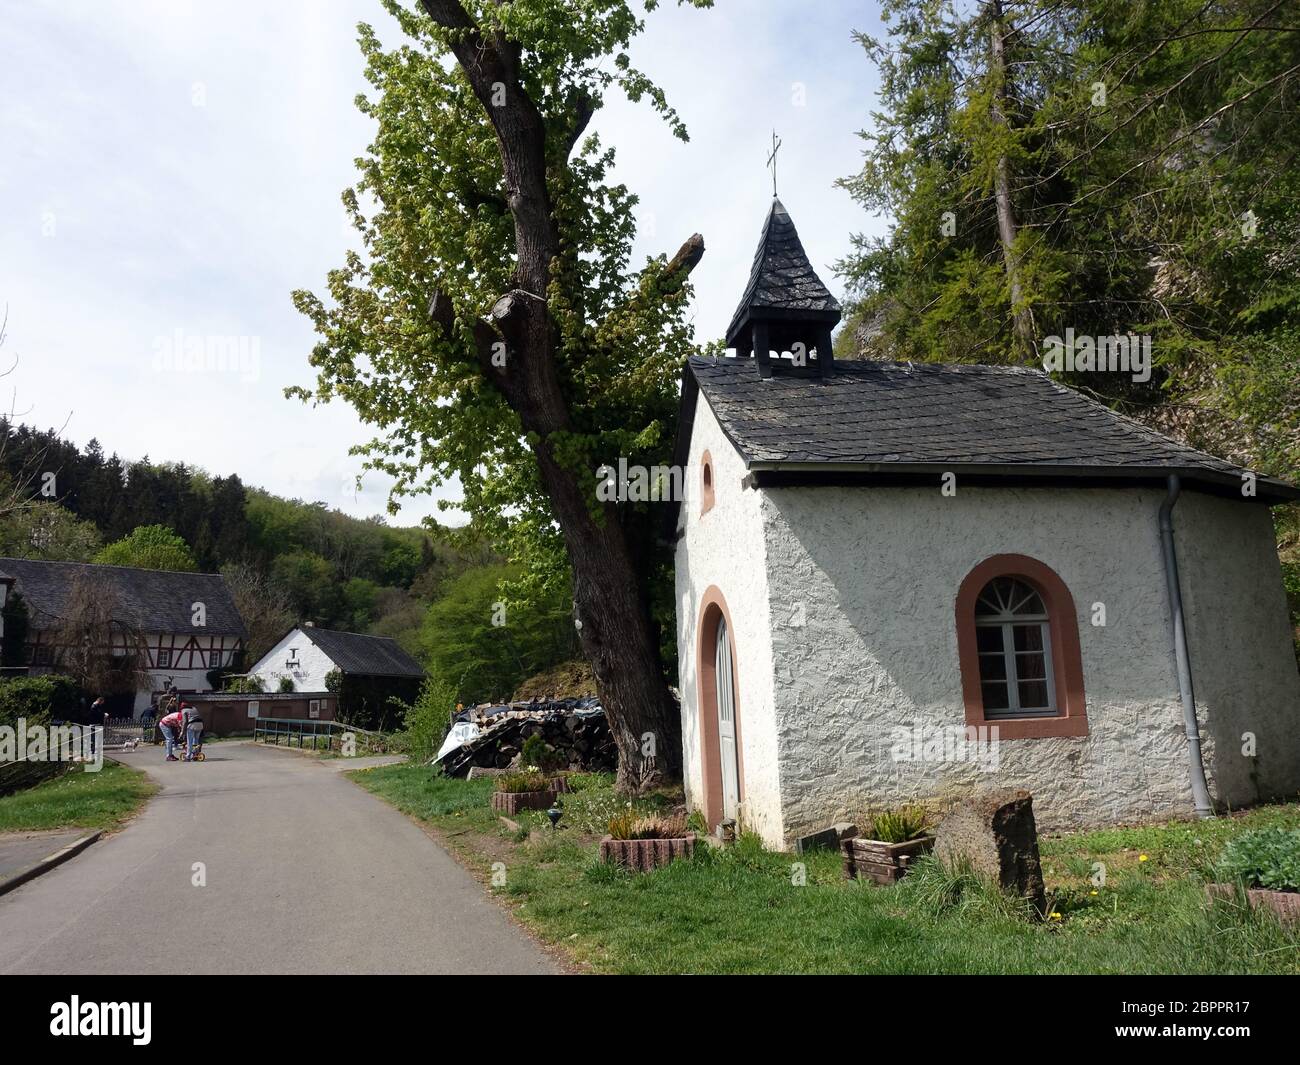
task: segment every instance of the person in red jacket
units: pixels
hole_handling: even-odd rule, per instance
[[[159,721],[159,725],[163,733],[166,745],[166,761],[177,761],[174,751],[181,733],[183,715],[179,709],[173,711]]]

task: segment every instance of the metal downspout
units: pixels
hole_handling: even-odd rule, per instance
[[[1214,816],[1203,764],[1193,685],[1188,654],[1182,601],[1173,531],[1172,510],[1181,495],[1180,477],[1171,474],[1167,479],[1168,493],[1159,510],[1159,524],[1167,590],[1173,624],[1174,646],[1181,699],[1195,812],[1201,819]]]

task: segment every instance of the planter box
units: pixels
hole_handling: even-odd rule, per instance
[[[934,837],[928,836],[901,843],[890,843],[856,837],[844,841],[840,846],[844,859],[844,876],[849,879],[868,878],[882,884],[895,884],[906,872],[910,862],[920,855],[929,852],[934,847]]]
[[[545,810],[554,804],[556,794],[554,790],[518,792],[494,792],[491,797],[491,809],[509,816],[525,810]]]
[[[558,794],[565,794],[570,793],[571,789],[567,775],[556,775],[550,779],[550,789]]]
[[[603,862],[622,865],[637,871],[646,871],[668,865],[677,858],[692,856],[697,838],[693,836],[666,839],[616,840],[607,835],[600,842],[600,858]]]
[[[1272,910],[1284,925],[1300,925],[1300,893],[1267,889],[1247,888],[1246,893],[1249,906],[1253,909],[1261,907]],[[1206,889],[1207,896],[1212,900],[1217,898],[1230,900],[1236,898],[1236,887],[1230,884],[1207,884]]]

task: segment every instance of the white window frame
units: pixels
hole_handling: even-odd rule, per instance
[[[1013,607],[1011,611],[1003,610],[996,614],[976,614],[976,654],[982,700],[984,680],[982,660],[995,652],[980,652],[978,642],[978,629],[983,628],[996,628],[1001,630],[1002,648],[1006,678],[1003,682],[991,681],[986,683],[1005,683],[1008,697],[1008,707],[994,709],[984,706],[984,717],[989,720],[1012,718],[1060,716],[1056,698],[1055,670],[1053,661],[1050,617],[1045,612],[1017,613]],[[1035,624],[1039,626],[1043,651],[1045,677],[1041,678],[1020,678],[1017,671],[1014,632],[1015,626],[1029,626]],[[1041,681],[1045,684],[1048,702],[1046,707],[1022,707],[1020,703],[1019,684],[1024,681]],[[1011,577],[990,580],[1008,579],[1034,592],[1042,603],[1043,595],[1025,581]],[[986,601],[982,588],[976,602]]]

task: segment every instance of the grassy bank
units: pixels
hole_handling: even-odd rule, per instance
[[[40,830],[62,828],[113,829],[138,811],[149,797],[158,790],[143,772],[112,761],[106,761],[99,772],[87,772],[75,767],[57,778],[21,792],[0,798],[0,832]]]
[[[565,797],[562,829],[552,832],[541,813],[521,816],[517,833],[486,809],[492,782],[435,779],[424,766],[393,766],[352,774],[359,784],[436,829],[450,848],[485,882],[504,872],[505,886],[491,887],[532,931],[599,972],[638,973],[1300,973],[1300,935],[1284,932],[1272,919],[1226,904],[1206,905],[1201,877],[1229,837],[1268,824],[1300,825],[1300,805],[1270,807],[1209,823],[1175,824],[1046,838],[1042,842],[1044,871],[1058,914],[1045,922],[1027,920],[1015,904],[977,882],[948,874],[936,864],[925,863],[896,888],[843,880],[838,853],[822,852],[801,857],[764,851],[752,837],[723,852],[702,846],[696,858],[649,874],[625,874],[596,862],[596,842],[610,813],[622,806],[608,778],[596,778],[582,791]],[[1106,882],[1096,886],[1099,862]]]

